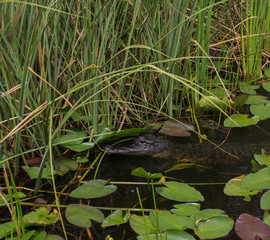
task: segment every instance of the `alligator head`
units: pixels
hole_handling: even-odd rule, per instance
[[[150,136],[140,136],[133,140],[132,141],[124,142],[110,146],[107,145],[103,146],[103,149],[108,149],[107,152],[109,154],[133,155],[145,156],[149,155],[153,155],[159,153],[163,151],[167,148],[167,144],[165,140],[152,135],[148,135]]]

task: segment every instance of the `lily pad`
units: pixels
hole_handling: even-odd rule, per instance
[[[255,160],[261,165],[263,165],[270,166],[270,153],[269,155],[266,151],[262,150],[262,154],[259,154],[255,153],[254,156]]]
[[[46,207],[41,207],[31,212],[24,215],[23,219],[24,223],[29,223],[37,225],[49,225],[54,223],[58,221],[59,217],[57,211],[56,213],[56,209],[54,212],[50,213]]]
[[[188,233],[184,231],[172,229],[169,230],[163,233],[159,233],[157,236],[156,234],[142,235],[137,237],[138,240],[174,240],[195,240],[195,238],[191,235]]]
[[[45,239],[43,240],[64,240],[64,238],[60,236],[56,235],[47,235]]]
[[[270,238],[270,227],[264,223],[261,219],[258,218],[245,213],[244,213],[240,215],[236,221],[235,226],[235,231],[237,234],[241,239],[250,240],[256,240],[259,238],[258,237],[264,240],[269,240]]]
[[[208,219],[219,216],[228,216],[226,215],[225,215],[223,210],[219,209],[205,209],[200,211],[195,214],[195,220],[198,221]]]
[[[115,191],[116,191],[117,187],[114,185],[106,185],[107,181],[106,180],[96,179],[88,182],[77,188],[70,193],[70,197],[81,198],[96,198],[105,196],[110,194]]]
[[[196,203],[186,203],[184,204],[178,204],[172,205],[176,208],[174,209],[169,210],[176,215],[186,216],[190,216],[200,211],[200,204]]]
[[[248,101],[247,99],[246,104],[265,104],[269,102],[267,99],[267,97],[258,95],[251,95],[248,97]]]
[[[168,211],[162,211],[154,212],[156,211],[151,211],[150,214],[150,219],[152,223],[155,227],[157,229],[161,232],[171,229],[183,230],[188,229],[193,229],[194,227],[194,223],[195,223],[191,218],[184,216],[177,215],[173,214]]]
[[[224,189],[224,193],[227,195],[232,196],[242,196],[255,195],[259,192],[258,190],[254,191],[252,191],[245,189],[242,188],[241,185],[242,182],[245,177],[245,175],[241,175],[243,176],[239,176],[232,179],[227,182]]]
[[[220,110],[217,108],[224,108],[222,107],[226,106],[226,102],[225,102],[219,98],[215,96],[204,96],[199,102],[199,107],[205,111],[216,111]]]
[[[151,174],[150,172],[146,172],[145,169],[142,168],[142,167],[138,167],[140,168],[137,168],[131,172],[131,175],[144,178],[149,179],[147,180],[159,178],[163,177],[163,174],[161,173],[155,173]]]
[[[142,216],[132,215],[129,221],[130,223],[131,228],[138,234],[141,235],[145,235],[156,232],[155,231],[155,227],[152,224],[150,220],[149,216],[145,215],[146,216]]]
[[[104,227],[112,226],[117,225],[123,224],[127,222],[129,218],[130,214],[128,212],[123,218],[123,211],[119,210],[116,210],[115,212],[106,217],[103,221],[101,226]]]
[[[230,218],[226,216],[218,216],[212,218],[199,221],[196,225],[195,232],[197,236],[198,236],[202,239],[213,239],[221,237],[226,235],[232,230],[234,223],[234,221]]]
[[[254,125],[258,123],[260,119],[258,116],[256,116],[249,118],[249,116],[245,114],[235,114],[230,117],[232,118],[229,118],[225,119],[224,124],[225,127],[242,127]]]
[[[259,89],[259,85],[250,85],[249,83],[245,82],[240,82],[239,85],[240,91],[243,93],[256,95],[258,93],[255,90]]]
[[[260,120],[264,120],[270,118],[270,103],[265,104],[267,105],[263,104],[251,105],[250,108],[250,110],[253,115],[259,116]]]
[[[73,171],[77,170],[79,165],[78,166],[78,162],[72,159],[67,159],[69,158],[63,159],[65,158],[59,158],[61,159],[57,159],[55,166],[55,169],[59,170],[58,171],[66,173],[67,172],[70,170]]]
[[[2,197],[3,197],[4,197],[4,199],[8,202],[10,202],[10,198],[8,194],[4,194],[2,191],[1,195],[2,193],[2,196],[0,199],[0,206],[5,205],[6,205],[6,204]],[[21,192],[17,192],[18,195],[16,195],[20,198],[23,198],[27,196],[25,194]],[[16,196],[13,195],[12,197],[14,198]]]
[[[268,211],[265,211],[263,216],[263,220],[269,227],[270,225],[270,215]]]
[[[169,181],[171,182],[166,182],[162,183],[167,187],[157,187],[155,188],[156,192],[162,196],[163,197],[171,200],[180,201],[191,202],[202,201],[205,199],[204,198],[199,191],[198,191],[194,188],[189,186],[188,184],[176,182],[174,181]]]
[[[269,92],[270,92],[270,82],[263,82],[262,85],[265,90]],[[269,69],[268,67],[267,71],[268,79],[270,76]]]
[[[98,209],[91,206],[78,204],[71,204],[67,206],[65,214],[66,218],[71,224],[81,227],[91,227],[91,220],[93,220],[100,223],[103,221],[104,217],[103,213],[99,210]]]
[[[260,200],[260,205],[261,209],[266,209],[270,210],[270,190],[269,190],[263,194]]]
[[[179,122],[179,121],[172,120],[168,120],[163,123],[161,129],[159,130],[159,134],[160,133],[170,136],[184,137],[192,135],[188,132],[194,130],[194,126],[191,125],[191,124]]]
[[[267,167],[253,174],[253,173],[247,175],[242,182],[241,187],[250,190],[257,190],[270,189],[270,167]]]
[[[27,173],[31,179],[36,179],[38,178],[39,170],[40,172],[40,167],[36,167],[22,166],[22,167]],[[43,168],[42,175],[41,179],[51,179],[52,177],[51,173],[51,169],[49,168]],[[54,174],[56,174],[56,172],[54,169]]]

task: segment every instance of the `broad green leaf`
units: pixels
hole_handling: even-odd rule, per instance
[[[54,144],[59,144],[68,148],[72,145],[77,145],[82,143],[86,137],[87,136],[87,132],[85,131],[78,131],[80,132],[66,134],[59,137],[54,140]]]
[[[42,207],[30,212],[23,216],[23,221],[26,223],[28,223],[42,225],[47,225],[52,224],[58,221],[59,217],[57,213],[58,212],[55,212],[49,213],[48,209],[46,207]]]
[[[270,92],[270,82],[263,82],[262,85],[265,90],[269,92]],[[268,75],[269,73],[269,68],[268,70]],[[269,75],[269,77],[270,77],[270,76]]]
[[[150,172],[146,172],[145,169],[141,168],[143,167],[138,167],[140,168],[137,168],[131,172],[131,175],[139,177],[145,178],[149,180],[150,179],[154,179],[163,177],[163,174],[161,173],[157,173],[151,174]]]
[[[4,238],[5,236],[9,236],[11,232],[16,232],[16,227],[14,223],[12,222],[5,222],[7,223],[0,224],[0,239]]]
[[[160,231],[161,232],[170,229],[184,230],[190,228],[188,229],[193,229],[194,227],[194,221],[188,217],[184,216],[180,216],[173,214],[168,211],[151,211],[150,214],[150,219],[154,227]]]
[[[227,216],[224,213],[224,211],[220,209],[203,209],[205,210],[201,210],[201,211],[196,213],[194,217],[195,219],[195,221],[208,219],[219,216]]]
[[[213,239],[221,237],[226,235],[232,230],[234,223],[234,221],[230,218],[226,216],[218,216],[216,217],[199,221],[196,226],[195,231],[196,235],[200,237],[202,239]]]
[[[163,184],[167,187],[157,187],[155,188],[156,192],[162,196],[163,197],[171,200],[180,201],[191,202],[202,201],[205,199],[204,198],[199,191],[198,191],[194,188],[189,186],[188,184],[172,181],[168,182],[164,182]]]
[[[260,120],[264,120],[270,118],[270,103],[265,104],[267,105],[263,104],[251,105],[250,108],[251,113],[256,116],[259,116]]]
[[[262,196],[260,200],[260,205],[261,209],[268,210],[270,210],[270,190],[269,190],[265,192]]]
[[[243,93],[256,95],[258,93],[255,90],[259,89],[259,85],[250,85],[249,83],[245,82],[240,82],[239,85],[240,91]]]
[[[38,178],[39,170],[40,172],[40,167],[36,167],[22,166],[22,167],[27,173],[31,179],[36,179]],[[44,168],[42,173],[42,177],[40,178],[45,179],[50,179],[52,178],[51,173],[51,169],[49,168]],[[54,169],[54,174],[56,174],[56,172]]]
[[[258,95],[251,95],[248,97],[248,101],[247,99],[246,104],[265,104],[269,102],[267,99],[267,97]]]
[[[265,165],[270,166],[270,153],[269,155],[266,151],[262,150],[262,154],[259,154],[255,153],[254,156],[255,160],[261,165]]]
[[[234,102],[233,106],[236,108],[240,108],[241,107],[246,103],[248,99],[248,95],[246,94],[241,94],[233,98],[233,102]]]
[[[175,209],[171,209],[170,211],[175,214],[177,215],[186,216],[190,216],[200,211],[200,204],[196,203],[187,203],[183,204],[178,204],[172,205],[176,208]]]
[[[242,182],[241,187],[249,190],[257,190],[270,189],[270,167],[268,167],[261,170],[256,173],[247,175]]]
[[[91,220],[93,220],[100,223],[103,221],[104,217],[103,213],[99,210],[98,209],[87,205],[75,204],[71,204],[67,206],[65,214],[66,219],[72,224],[81,227],[91,227]]]
[[[30,239],[33,240],[45,240],[47,233],[44,231],[40,231],[42,232],[36,232],[32,238]]]
[[[204,96],[199,102],[199,107],[205,111],[218,111],[218,109],[217,107],[221,108],[225,107],[225,102],[219,98],[215,96]]]
[[[245,189],[241,188],[241,184],[243,180],[245,177],[245,175],[241,175],[243,176],[239,176],[232,179],[227,182],[224,188],[224,192],[226,195],[233,196],[242,196],[255,195],[260,191],[252,191]]]
[[[10,203],[10,198],[8,194],[4,194],[2,191],[2,195],[8,203],[9,201]],[[25,194],[21,192],[17,192],[19,198],[23,198],[27,196]],[[0,206],[5,205],[6,205],[6,204],[1,196],[0,201]],[[14,194],[13,193],[12,197],[15,198]]]
[[[106,185],[107,181],[106,180],[96,179],[88,182],[77,188],[70,193],[70,197],[81,198],[96,198],[105,196],[110,194],[115,191],[116,191],[117,187],[114,185]]]
[[[65,158],[61,158],[56,160],[55,169],[57,169],[59,171],[64,172],[68,172],[69,170],[74,171],[78,169],[78,162],[72,159],[67,159],[69,158],[63,159]]]
[[[257,124],[259,122],[259,118],[258,116],[254,116],[250,118],[249,117],[248,115],[244,114],[234,114],[229,118],[225,119],[224,124],[225,127],[243,127]]]
[[[265,211],[263,216],[263,220],[265,223],[266,224],[269,226],[270,226],[270,215],[268,211]]]
[[[169,230],[163,233],[159,233],[158,236],[156,234],[142,235],[137,237],[138,240],[195,240],[195,238],[191,235],[188,233],[184,231],[172,229]]]
[[[153,233],[155,232],[155,228],[152,224],[150,220],[149,216],[145,215],[146,216],[142,216],[132,215],[129,221],[130,223],[131,228],[138,234],[140,235],[144,235],[148,234]]]
[[[123,212],[121,210],[117,210],[111,214],[104,219],[101,226],[104,227],[112,226],[117,225],[123,224],[127,222],[129,218],[130,214],[128,212],[123,218]]]

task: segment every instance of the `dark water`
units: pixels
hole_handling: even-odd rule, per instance
[[[239,166],[236,161],[234,166],[223,164],[218,169],[220,170],[211,169],[207,169],[202,172],[200,168],[194,167],[179,171],[173,171],[168,173],[164,173],[166,169],[162,169],[162,166],[170,166],[170,162],[174,159],[163,158],[120,156],[110,156],[103,162],[99,177],[104,179],[109,178],[113,181],[125,181],[129,182],[144,181],[143,179],[131,176],[131,170],[141,166],[146,170],[152,172],[161,172],[166,176],[189,183],[194,187],[201,192],[205,199],[201,204],[201,209],[212,208],[216,208],[224,210],[232,219],[236,220],[241,213],[247,213],[262,219],[263,213],[259,206],[260,195],[252,196],[250,202],[244,201],[243,197],[236,197],[226,196],[223,192],[224,184],[232,178],[242,174],[246,174],[250,172],[250,162],[254,153],[250,152],[246,161]],[[153,209],[153,202],[151,194],[147,186],[131,185],[118,186],[118,191],[110,196],[110,200],[105,200],[113,207],[128,207],[130,208],[135,206],[139,208],[136,190],[138,188],[142,198],[145,199],[143,203],[144,208],[148,208]],[[230,133],[228,140],[231,144],[242,143],[257,143],[269,141],[269,136],[266,134],[268,130],[268,124],[262,123],[262,130],[255,127],[236,129]],[[177,202],[170,201],[157,196],[158,209],[171,209],[173,204],[176,204]],[[213,134],[215,138],[210,140],[218,142],[223,140],[226,133],[222,132],[214,133]],[[131,231],[127,230],[124,239],[134,239],[136,235]],[[219,239],[240,239],[232,230],[230,235]],[[195,141],[195,136],[188,139],[180,140],[171,139],[172,141],[189,142]],[[206,132],[208,136],[212,133]],[[204,185],[197,185],[197,183],[202,184]],[[165,160],[167,164],[163,164]],[[171,162],[171,166],[175,163]],[[115,239],[119,239],[118,235]],[[232,171],[233,168],[237,171]]]

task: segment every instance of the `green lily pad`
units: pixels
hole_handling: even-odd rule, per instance
[[[230,117],[232,118],[229,118],[225,119],[224,124],[225,127],[242,127],[254,125],[258,123],[260,119],[258,116],[256,116],[249,118],[249,116],[245,114],[235,114]]]
[[[259,154],[255,153],[254,156],[255,160],[261,165],[263,165],[270,166],[270,153],[269,155],[266,151],[262,150],[262,154]]]
[[[43,240],[64,240],[64,238],[60,236],[56,235],[47,235],[45,239]],[[35,239],[38,240],[40,239]]]
[[[265,211],[263,216],[263,220],[265,223],[266,224],[269,226],[270,226],[270,215],[268,211]]]
[[[226,235],[232,230],[234,223],[234,221],[230,218],[226,216],[218,216],[212,218],[199,221],[196,226],[195,230],[195,234],[198,236],[202,239],[213,239],[221,237]]]
[[[162,232],[169,229],[175,229],[179,230],[192,229],[194,228],[194,224],[195,222],[190,218],[189,217],[172,214],[171,212],[167,211],[162,211],[154,212],[156,211],[151,211],[150,214],[150,219],[154,227],[160,231],[161,232]]]
[[[42,207],[24,215],[23,219],[24,223],[29,223],[37,225],[49,225],[54,223],[58,221],[59,217],[57,213],[58,212],[54,212],[50,213],[46,207]]]
[[[2,195],[7,202],[10,202],[10,198],[8,194],[4,194],[2,191]],[[17,192],[19,198],[22,199],[20,198],[24,198],[27,196],[25,194],[21,192]],[[1,196],[0,201],[0,206],[5,205],[6,205],[6,204]],[[12,197],[14,198],[16,196],[13,195]]]
[[[223,109],[226,104],[226,102],[225,102],[219,98],[215,96],[204,96],[199,102],[199,107],[205,111],[217,111],[219,110],[218,107]]]
[[[246,104],[265,104],[269,102],[267,99],[267,97],[258,95],[251,95],[248,97],[248,101],[247,99]]]
[[[79,165],[78,166],[78,162],[72,159],[67,159],[69,158],[63,159],[65,158],[59,158],[61,159],[57,159],[55,166],[55,169],[59,170],[58,171],[66,173],[67,172],[70,170],[73,171],[77,170]]]
[[[93,220],[100,223],[103,221],[104,217],[103,213],[99,210],[98,209],[91,206],[78,204],[72,204],[68,205],[65,212],[65,216],[68,221],[72,224],[81,227],[91,227],[91,220]]]
[[[250,85],[249,83],[245,82],[240,82],[239,85],[240,91],[243,93],[256,95],[258,93],[255,90],[259,89],[259,85]]]
[[[248,99],[248,95],[246,94],[241,94],[233,98],[234,106],[235,108],[239,108],[243,106],[247,101]]]
[[[129,221],[130,223],[131,228],[138,234],[141,235],[145,235],[156,232],[155,231],[155,227],[152,224],[150,220],[149,216],[145,215],[146,216],[142,216],[132,215]]]
[[[169,230],[163,233],[159,233],[157,236],[156,234],[142,235],[137,237],[138,240],[174,240],[195,240],[195,238],[191,235],[188,233],[184,231],[172,229]]]
[[[117,225],[123,224],[127,222],[129,219],[130,214],[128,212],[123,218],[123,211],[119,210],[117,210],[111,214],[104,219],[101,226],[104,227],[112,226]]]
[[[268,167],[261,170],[256,173],[248,174],[244,179],[242,182],[241,187],[250,190],[257,190],[270,189],[270,167]]]
[[[172,205],[176,208],[174,209],[169,210],[176,215],[185,216],[190,216],[200,211],[200,204],[196,203],[186,203],[184,204],[178,204]]]
[[[269,92],[270,92],[270,82],[263,82],[262,85],[265,90]],[[268,72],[269,74],[269,70],[268,68]]]
[[[137,168],[130,173],[134,176],[145,178],[149,180],[152,179],[160,178],[164,176],[163,175],[162,173],[155,173],[151,174],[150,172],[146,172],[145,169],[142,168],[142,167],[138,167],[140,168]]]
[[[96,179],[88,182],[77,188],[70,193],[70,197],[81,198],[96,198],[105,196],[110,194],[115,191],[116,191],[117,187],[114,185],[106,185],[107,181],[106,180]]]
[[[224,193],[227,195],[232,196],[244,196],[255,195],[260,191],[252,191],[245,189],[244,190],[241,186],[242,182],[245,177],[245,175],[243,175],[232,179],[227,182],[224,189]]]
[[[261,209],[268,210],[270,210],[270,190],[269,190],[263,194],[260,200],[260,205]]]
[[[201,220],[209,219],[214,217],[221,216],[227,216],[224,213],[224,211],[220,209],[206,209],[202,210],[196,213],[195,216],[194,215],[196,221]]]
[[[199,191],[198,191],[194,188],[189,186],[188,184],[176,182],[174,181],[169,181],[171,182],[166,182],[162,183],[167,187],[157,187],[155,188],[156,192],[162,196],[163,197],[172,200],[190,202],[202,201],[205,199],[204,198]]]
[[[38,178],[39,170],[40,172],[40,167],[36,167],[22,166],[22,167],[27,173],[31,179],[36,179]],[[51,169],[49,168],[43,168],[42,177],[40,178],[45,179],[51,179],[52,177],[51,173]],[[54,174],[56,174],[56,172],[54,169]]]
[[[270,118],[270,103],[265,104],[267,105],[263,104],[251,105],[250,108],[250,110],[253,115],[259,116],[260,120],[264,120]]]

